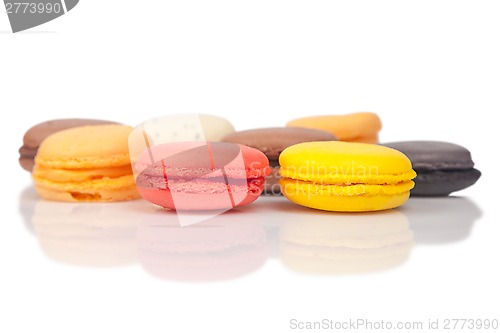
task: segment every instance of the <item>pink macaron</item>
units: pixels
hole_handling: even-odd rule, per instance
[[[264,177],[270,174],[269,161],[263,153],[256,149],[237,144],[217,142],[173,142],[150,147],[140,155],[134,165],[134,169],[138,191],[143,198],[157,205],[174,210],[205,210],[228,209],[246,205],[253,202],[259,197],[263,190],[265,182]]]

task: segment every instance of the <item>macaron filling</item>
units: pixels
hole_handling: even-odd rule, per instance
[[[293,179],[323,185],[327,185],[346,186],[363,184],[366,185],[395,185],[406,182],[410,182],[416,176],[416,172],[412,170],[399,174],[379,174],[378,167],[374,166],[372,167],[365,167],[359,168],[357,172],[352,171],[340,172],[339,168],[333,167],[329,167],[307,168],[283,167],[280,169],[280,173],[283,178]]]
[[[414,182],[410,180],[392,184],[376,184],[378,185],[360,183],[356,184],[324,184],[292,179],[288,178],[283,178],[282,183],[283,188],[282,191],[287,194],[298,192],[306,193],[310,195],[346,196],[358,196],[381,195],[391,195],[403,193],[410,191],[414,187]]]

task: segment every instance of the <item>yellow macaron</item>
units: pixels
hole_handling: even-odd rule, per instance
[[[339,141],[369,143],[378,143],[378,134],[382,127],[381,121],[377,114],[370,112],[358,112],[344,115],[335,115],[313,116],[296,119],[288,122],[286,126],[289,127],[300,127],[325,130],[335,135]]]
[[[395,208],[406,202],[414,185],[412,179],[417,177],[410,161],[403,153],[387,147],[369,144],[340,142],[311,142],[294,145],[284,150],[279,157],[281,179],[280,183],[284,196],[293,202],[303,206],[323,210],[348,212],[375,211]]]
[[[94,125],[74,128],[58,132],[47,137],[40,146],[35,159],[35,166],[32,174],[36,191],[44,199],[56,201],[79,202],[105,202],[129,200],[139,198],[131,168],[128,150],[128,137],[132,130],[130,126],[116,125]]]

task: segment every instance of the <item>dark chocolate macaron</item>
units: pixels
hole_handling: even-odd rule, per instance
[[[20,155],[19,162],[24,169],[31,172],[34,165],[34,158],[38,150],[38,148],[44,139],[50,135],[63,130],[76,127],[92,125],[112,124],[114,122],[102,120],[88,119],[56,119],[37,124],[29,129],[25,134],[23,138],[23,145],[19,150]]]
[[[453,192],[464,189],[476,183],[481,176],[481,172],[474,168],[474,163],[472,160],[470,151],[463,147],[452,143],[433,141],[407,141],[403,142],[391,142],[383,145],[400,151],[407,155],[411,161],[414,169],[417,173],[415,180],[415,186],[410,195],[417,196],[446,196]]]
[[[255,148],[263,152],[268,157],[272,171],[270,175],[266,178],[266,182],[264,194],[282,194],[278,183],[279,177],[279,165],[278,160],[279,156],[284,149],[290,146],[304,142],[321,141],[332,141],[337,139],[334,135],[326,131],[314,129],[295,127],[277,127],[275,128],[262,128],[235,132],[225,137],[220,141],[241,144]]]

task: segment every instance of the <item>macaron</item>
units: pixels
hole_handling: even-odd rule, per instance
[[[404,214],[394,210],[390,211],[376,212],[369,214],[349,214],[320,212],[313,214],[309,212],[298,212],[294,209],[293,214],[288,214],[282,226],[280,236],[280,259],[286,267],[297,272],[312,274],[357,274],[385,270],[401,265],[409,256],[414,245],[413,233],[410,229],[408,220]]]
[[[224,137],[221,141],[240,144],[255,148],[263,152],[269,160],[270,165],[272,169],[271,174],[266,179],[266,183],[264,191],[265,194],[272,194],[277,195],[282,193],[278,182],[280,178],[279,173],[279,165],[278,160],[279,156],[284,149],[288,147],[299,143],[315,141],[328,141],[337,140],[334,135],[326,131],[306,128],[280,127],[273,128],[262,128],[235,132]]]
[[[402,153],[396,150],[382,146],[367,144],[329,141],[331,142],[314,142],[297,144],[284,150],[279,158],[281,179],[280,183],[284,196],[291,201],[300,205],[321,210],[347,212],[375,211],[395,208],[405,203],[414,184],[412,180],[416,175],[408,158]]]
[[[120,125],[97,125],[73,128],[58,132],[47,137],[42,143],[35,158],[35,165],[32,175],[37,193],[44,199],[55,201],[78,202],[107,202],[137,199],[139,195],[136,189],[128,151],[128,136],[132,130],[131,127]]]
[[[147,120],[136,127],[129,136],[129,150],[131,162],[135,163],[143,152],[153,146],[176,142],[218,142],[225,136],[235,131],[234,127],[227,119],[213,115],[203,114],[177,114],[157,117]]]
[[[30,128],[25,134],[23,138],[23,144],[19,151],[20,156],[19,161],[20,165],[26,170],[30,172],[32,171],[34,164],[34,159],[40,145],[43,141],[46,138],[50,135],[63,130],[76,127],[94,125],[111,124],[115,122],[103,120],[89,119],[58,119],[42,122]]]
[[[172,212],[166,212],[160,216],[151,217],[141,223],[137,233],[139,260],[143,268],[152,275],[163,279],[183,281],[209,281],[234,279],[251,273],[263,266],[269,256],[269,250],[264,230],[258,220],[252,220],[239,216],[237,222],[232,214],[223,214],[211,219],[195,225],[185,227],[181,227],[176,220],[176,215]]]
[[[153,146],[141,154],[134,165],[134,169],[138,191],[143,198],[155,204],[168,209],[179,210],[207,210],[228,209],[246,205],[256,200],[263,191],[266,176],[270,173],[269,162],[266,156],[257,149],[241,145],[219,142],[175,142]]]
[[[177,114],[157,117],[147,120],[136,127],[130,138],[130,146],[137,146],[138,154],[144,150],[144,145],[150,146],[164,143],[177,142],[203,141],[214,142],[220,141],[223,137],[235,131],[234,127],[227,119],[213,115],[203,114]]]
[[[377,114],[369,112],[359,112],[345,115],[330,115],[306,117],[293,120],[288,122],[286,126],[289,127],[301,127],[325,130],[333,134],[341,141],[367,143],[379,143],[378,134],[382,127],[381,121]]]
[[[409,157],[417,174],[415,181],[415,186],[411,193],[412,196],[446,196],[454,192],[462,190],[471,186],[477,182],[481,175],[480,171],[474,168],[474,163],[471,157],[471,153],[466,148],[456,144],[446,142],[434,141],[403,141],[383,144],[385,146],[399,150]]]

